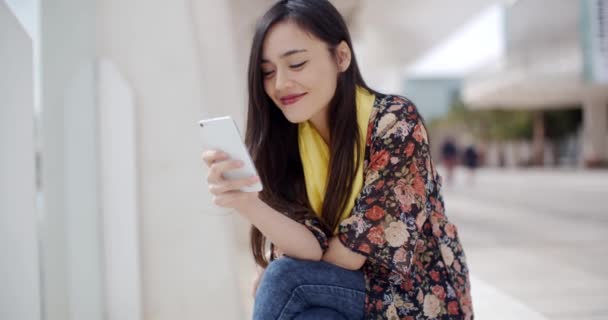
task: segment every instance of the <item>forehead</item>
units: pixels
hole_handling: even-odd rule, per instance
[[[270,61],[280,59],[281,55],[291,50],[299,50],[304,49],[310,52],[314,52],[326,46],[324,42],[315,37],[311,34],[300,28],[296,23],[287,21],[278,23],[270,28],[270,29],[267,33],[263,43],[262,55],[263,59]]]

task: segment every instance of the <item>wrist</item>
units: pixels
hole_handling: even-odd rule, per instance
[[[250,200],[246,201],[246,205],[243,205],[245,206],[239,208],[235,208],[236,211],[240,214],[246,217],[255,214],[255,212],[258,212],[264,209],[265,203],[259,199],[258,194],[259,193],[255,193],[250,195]]]

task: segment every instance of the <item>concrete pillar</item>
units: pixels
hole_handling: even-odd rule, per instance
[[[545,132],[544,113],[541,109],[533,112],[533,152],[532,161],[534,165],[540,166],[544,166],[545,142]]]
[[[592,166],[600,162],[604,162],[608,161],[608,102],[604,99],[590,97],[584,101],[583,108],[583,159],[586,164]]]
[[[234,236],[233,219],[240,219],[225,210],[220,210],[211,204],[205,181],[205,172],[201,157],[201,147],[198,120],[211,115],[230,114],[242,123],[245,107],[242,100],[246,74],[236,74],[231,16],[226,1],[194,1],[98,0],[98,54],[106,64],[112,66],[112,73],[103,73],[101,101],[120,101],[133,110],[132,132],[135,146],[135,192],[138,221],[141,276],[142,320],[174,319],[190,320],[199,319],[245,319],[239,284],[239,268]],[[113,117],[120,117],[124,109],[114,106],[111,111],[103,110],[105,122],[111,126]],[[133,99],[124,99],[124,87],[128,88]],[[128,123],[121,122],[121,131],[128,133]],[[115,146],[124,145],[122,141],[113,141]],[[109,157],[121,157],[119,153]]]
[[[137,191],[137,160],[136,127],[134,93],[126,80],[110,62],[101,59],[98,72],[99,122],[100,133],[99,142],[100,143],[102,210],[104,250],[105,292],[105,306],[106,320],[142,320],[142,287],[140,255],[140,222]]]
[[[95,0],[58,0],[52,2],[40,1],[40,29],[42,33],[40,42],[41,128],[40,135],[42,170],[42,193],[44,201],[40,226],[40,241],[42,257],[43,318],[50,320],[103,319],[103,283],[102,250],[98,168],[99,163],[95,59],[96,52],[95,37]]]
[[[32,104],[31,51],[27,52],[27,38],[23,37],[0,47],[0,71],[0,98],[0,111],[2,160],[0,240],[10,249],[19,248],[8,258],[16,264],[6,272],[2,263],[1,282],[5,288],[20,287],[1,297],[0,319],[127,319],[132,320],[181,319],[246,319],[242,298],[240,256],[246,252],[235,249],[234,222],[240,218],[211,204],[204,179],[206,174],[201,159],[198,120],[211,115],[230,114],[243,124],[246,74],[237,73],[230,7],[228,2],[151,2],[142,0],[58,0],[51,3],[40,1],[41,116],[40,123],[42,206],[37,240],[33,212],[33,174],[33,110],[19,109]],[[9,33],[16,32],[14,21],[0,15],[0,40],[16,40]],[[40,244],[40,300],[36,294],[38,264],[34,256],[36,239]],[[18,217],[4,214],[16,212],[24,215]],[[0,1],[0,14],[7,11]],[[25,192],[14,198],[15,191]],[[12,305],[5,310],[5,300]]]
[[[33,48],[32,40],[25,31],[4,1],[0,1],[0,223],[0,285],[0,319],[37,320],[41,318],[40,301],[38,237],[36,227],[36,209],[35,160],[34,113]]]

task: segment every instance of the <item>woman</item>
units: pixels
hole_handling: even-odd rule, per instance
[[[472,314],[467,267],[455,226],[447,221],[440,192],[440,179],[431,162],[427,133],[414,104],[400,96],[380,94],[369,88],[361,78],[346,25],[337,10],[326,0],[289,0],[276,3],[259,21],[253,41],[249,65],[249,102],[246,141],[260,176],[230,181],[222,179],[222,172],[239,167],[240,162],[231,160],[219,150],[206,151],[202,158],[210,168],[208,182],[216,205],[234,209],[252,223],[251,246],[256,263],[265,269],[255,296],[254,319],[472,319]],[[260,194],[235,191],[243,186],[255,183],[260,178],[264,188]],[[267,239],[271,245],[270,260],[266,254]]]

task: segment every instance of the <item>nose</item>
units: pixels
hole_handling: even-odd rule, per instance
[[[292,83],[287,72],[283,70],[278,70],[276,71],[275,84],[275,88],[277,92],[280,92],[290,87]]]

